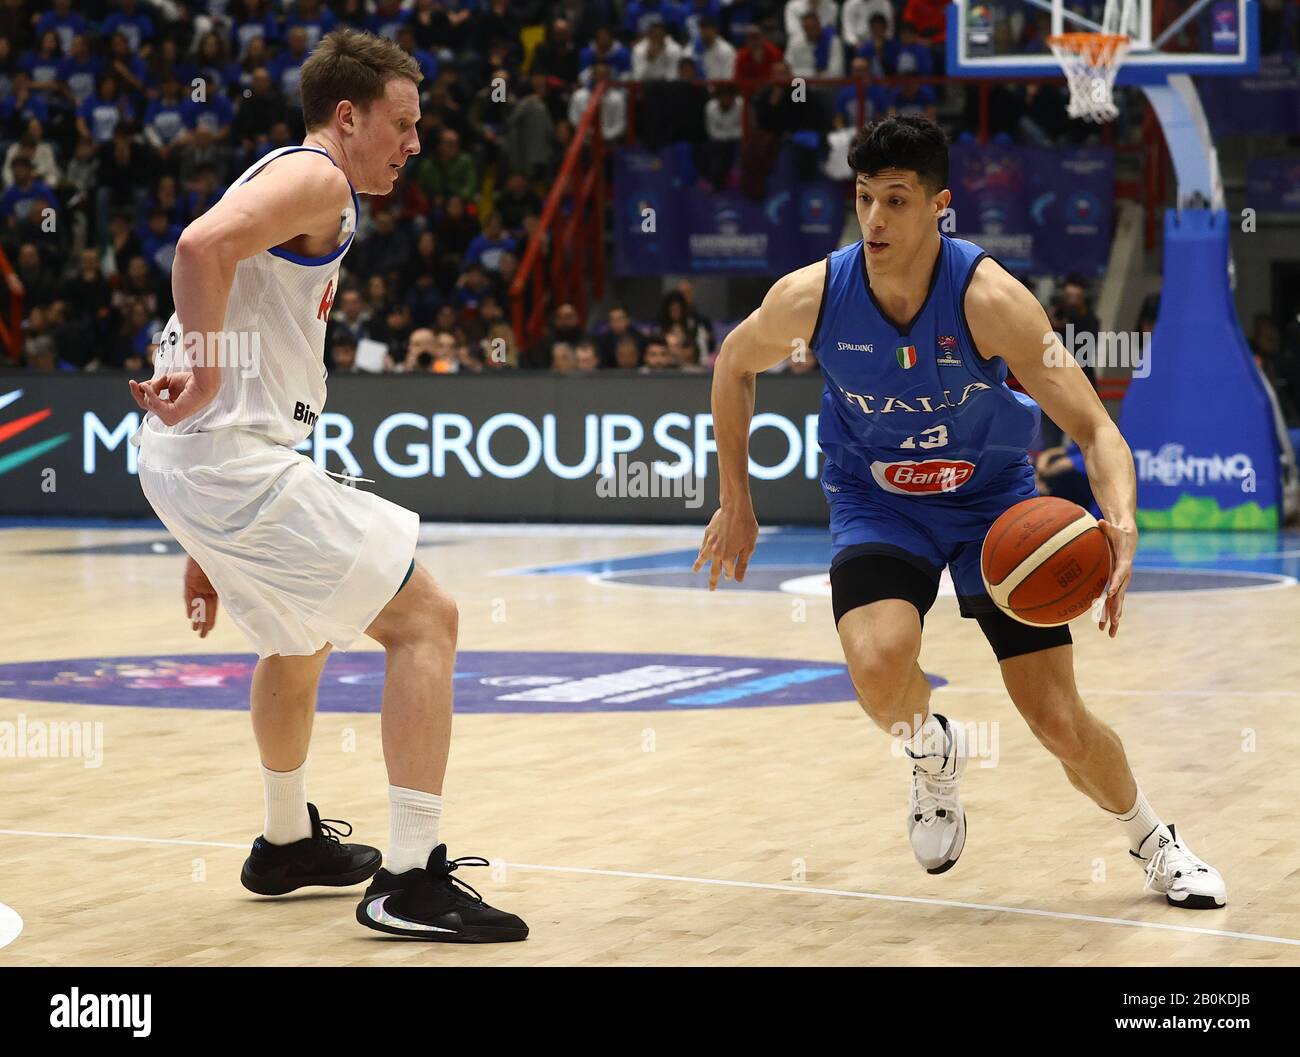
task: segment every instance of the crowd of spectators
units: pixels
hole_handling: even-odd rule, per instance
[[[324,33],[345,24],[389,37],[416,59],[423,71],[420,156],[406,166],[390,196],[364,199],[355,242],[346,259],[327,337],[326,361],[338,371],[380,359],[388,370],[447,372],[522,367],[580,371],[621,366],[656,370],[705,368],[716,351],[719,329],[699,316],[688,286],[667,296],[660,320],[577,320],[572,306],[557,307],[544,340],[524,348],[513,330],[510,289],[553,179],[596,84],[609,81],[599,119],[605,139],[618,144],[636,119],[639,144],[691,142],[702,181],[759,194],[782,143],[799,150],[802,173],[840,175],[846,138],[861,121],[896,112],[934,116],[943,86],[923,82],[944,72],[944,0],[433,0],[76,0],[7,0],[0,8],[0,242],[23,288],[22,364],[37,371],[118,368],[148,374],[152,338],[172,312],[170,269],[180,232],[215,202],[243,171],[274,149],[300,142],[304,132],[297,95],[300,66]],[[1043,90],[1007,87],[997,113],[1015,116],[1005,131],[1031,143],[1060,134],[1061,100]],[[869,83],[860,113],[857,87],[819,91],[809,107],[792,106],[788,83],[792,77],[857,77]],[[1027,4],[1015,32],[1031,47],[1042,21]],[[742,139],[744,106],[753,106],[750,134]],[[741,88],[705,84],[734,79]]]

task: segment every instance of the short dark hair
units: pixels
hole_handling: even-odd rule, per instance
[[[934,195],[948,186],[949,176],[948,144],[943,131],[935,124],[921,117],[904,116],[889,118],[868,124],[855,135],[848,150],[848,163],[856,173],[873,176],[885,169],[897,169],[914,171],[927,191]]]

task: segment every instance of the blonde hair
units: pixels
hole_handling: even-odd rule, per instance
[[[302,66],[300,84],[304,124],[308,132],[329,123],[339,102],[347,99],[363,111],[384,95],[386,83],[393,78],[408,78],[418,87],[423,78],[417,61],[390,40],[343,27],[326,35]]]

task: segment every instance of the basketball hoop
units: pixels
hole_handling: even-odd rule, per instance
[[[1113,100],[1113,87],[1118,69],[1133,40],[1126,35],[1089,32],[1075,32],[1049,36],[1048,43],[1061,64],[1070,87],[1070,98],[1067,111],[1070,117],[1081,118],[1097,123],[1109,122],[1119,115]]]

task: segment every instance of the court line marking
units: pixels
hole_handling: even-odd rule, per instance
[[[1135,597],[1215,593],[1228,591],[1281,589],[1296,586],[1298,580],[1289,574],[1260,572],[1253,570],[1229,570],[1196,566],[1155,566],[1141,565],[1133,567],[1135,573],[1145,571],[1196,576],[1226,575],[1238,578],[1250,578],[1260,582],[1249,585],[1178,589],[1163,589],[1148,591],[1133,592]]]
[[[1217,569],[1142,566],[1134,570],[1206,576],[1225,574],[1241,579],[1248,578],[1256,582],[1199,588],[1146,590],[1132,592],[1130,600],[1153,598],[1169,599],[1195,595],[1286,589],[1297,586],[1300,581],[1286,574],[1241,571],[1229,572]],[[707,590],[708,568],[704,567],[695,575],[701,577],[698,585],[635,583],[621,582],[620,577],[635,575],[688,572],[690,565],[678,567],[641,567],[593,572],[572,571],[565,573],[533,572],[538,566],[494,572],[489,575],[536,575],[581,577],[589,584],[607,589],[624,589],[648,591],[691,592],[714,598],[723,597]],[[746,595],[763,594],[785,597],[795,593],[778,586],[742,589]],[[748,573],[759,569],[794,571],[808,566],[776,564],[749,567]],[[829,603],[831,599],[829,592],[799,591],[797,596]],[[815,569],[804,577],[796,577],[786,581],[810,579],[825,573]],[[729,581],[720,578],[719,587]],[[634,557],[652,557],[656,555],[637,555]]]
[[[652,573],[677,572],[689,572],[689,565],[676,569],[666,569],[662,567],[637,568],[584,574],[580,573],[564,574],[582,576],[590,584],[606,589],[640,591],[686,592],[692,595],[696,601],[712,604],[719,600],[748,602],[755,595],[765,595],[783,599],[791,595],[778,589],[746,587],[740,584],[731,591],[720,591],[726,584],[735,582],[725,578],[719,578],[717,591],[707,590],[709,571],[707,565],[691,575],[699,578],[699,584],[683,585],[666,585],[622,582],[614,577]],[[801,567],[776,565],[762,568],[793,570]],[[830,603],[830,596],[800,595]],[[746,573],[753,572],[756,567],[751,567]]]
[[[990,911],[1066,920],[1144,928],[1294,946],[1300,946],[1299,939],[1118,918],[923,897],[911,897],[809,886],[755,882],[628,871],[553,866],[495,861],[491,865],[514,869],[643,879],[804,894],[808,894],[974,910],[984,912]]]
[[[589,560],[544,562],[493,570],[487,575],[494,576],[544,576],[553,577],[580,576],[584,577],[599,576],[621,573],[626,570],[610,570],[604,573],[593,573],[580,570],[571,570],[567,572],[550,572],[548,566],[559,567],[565,565],[579,564],[592,565],[604,562],[616,562],[625,561],[633,558],[646,559],[681,553],[684,548],[676,547],[669,547],[649,552],[639,551],[629,554],[593,558]],[[652,566],[640,571],[663,571],[671,568],[666,566],[658,567]],[[687,564],[679,568],[690,568]]]
[[[491,866],[509,869],[670,882],[698,885],[828,896],[989,912],[998,912],[1054,919],[1141,928],[1300,947],[1300,939],[1128,919],[924,897],[913,897],[818,887],[608,869],[557,866],[492,860]],[[248,844],[180,839],[0,829],[0,835],[7,835],[243,849]]]
[[[1239,697],[1281,696],[1292,697],[1300,696],[1300,691],[1287,689],[1225,690],[1216,688],[1167,690],[1120,689],[1079,687],[1079,694],[1102,695],[1114,695],[1144,697],[1200,697],[1204,696]],[[933,692],[950,692],[1007,694],[1005,687],[972,687],[955,685],[950,682],[941,686],[933,688]]]
[[[250,842],[236,843],[199,840],[113,835],[89,834],[65,832],[0,829],[0,835],[97,840],[109,842],[118,842],[213,847],[240,849],[252,847]]]
[[[22,932],[24,925],[23,919],[14,909],[0,902],[0,948],[3,948],[15,940]]]
[[[1282,550],[1261,552],[1257,554],[1244,554],[1222,553],[1206,557],[1214,561],[1247,561],[1271,559],[1283,559],[1300,557],[1300,549],[1288,549]],[[1157,553],[1162,557],[1174,557],[1162,551]],[[1155,558],[1155,553],[1150,556]]]
[[[647,525],[577,523],[519,524],[507,522],[447,522],[421,521],[420,543],[427,537],[442,535],[449,537],[477,536],[498,538],[571,535],[584,537],[599,536],[614,543],[622,536],[631,540],[657,537],[698,539],[702,538],[703,524],[668,523]],[[166,532],[157,518],[134,518],[116,519],[67,517],[48,519],[5,516],[0,518],[0,530],[12,528],[44,528],[75,531],[97,530],[116,533],[139,532]],[[1287,548],[1250,554],[1220,553],[1203,557],[1214,562],[1288,559],[1300,557],[1300,549]],[[826,534],[826,530],[816,526],[760,525],[760,537],[779,536],[793,537]],[[1173,556],[1158,548],[1150,557],[1154,559],[1167,559]]]

